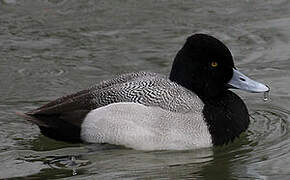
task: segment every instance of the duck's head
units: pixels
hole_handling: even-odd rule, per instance
[[[238,69],[234,66],[233,57],[229,49],[219,40],[211,36],[204,34],[195,34],[189,37],[188,37],[184,45],[175,57],[170,75],[170,80],[175,82],[192,91],[202,98],[213,98],[224,92],[229,88],[234,88],[252,92],[262,92],[269,91],[268,87],[247,77],[237,70]]]

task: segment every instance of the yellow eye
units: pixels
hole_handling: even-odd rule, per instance
[[[217,67],[218,65],[219,64],[215,61],[212,61],[211,64],[212,67]]]

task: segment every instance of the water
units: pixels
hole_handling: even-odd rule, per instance
[[[290,84],[290,2],[286,0],[269,1],[265,0],[250,1],[246,0],[210,0],[206,1],[162,0],[135,1],[131,0],[81,1],[41,0],[0,0],[0,162],[0,179],[17,177],[28,178],[49,178],[104,179],[121,178],[140,179],[144,178],[153,179],[167,178],[174,179],[188,178],[205,179],[289,179],[290,171],[290,136],[289,132],[290,102],[289,88]],[[251,117],[251,123],[248,131],[232,143],[225,146],[187,151],[159,151],[147,152],[106,145],[72,144],[54,141],[41,135],[37,127],[19,117],[14,112],[30,110],[60,96],[86,88],[101,80],[110,78],[121,73],[143,70],[168,74],[170,70],[172,61],[178,49],[183,45],[185,38],[196,31],[212,34],[227,43],[235,57],[235,61],[237,68],[252,78],[271,86],[271,98],[264,102],[262,94],[252,94],[234,90],[247,104]]]

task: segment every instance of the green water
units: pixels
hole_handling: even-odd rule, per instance
[[[290,136],[289,132],[290,98],[289,90],[290,86],[290,1],[286,0],[271,1],[267,0],[220,0],[196,1],[174,0],[151,0],[141,1],[129,0],[77,1],[55,0],[0,0],[0,162],[0,179],[18,178],[35,179],[56,179],[60,178],[91,179],[182,179],[186,178],[205,179],[289,179],[290,171]],[[70,144],[51,140],[41,135],[38,128],[16,115],[15,111],[28,111],[56,98],[88,87],[102,80],[111,78],[118,74],[135,71],[149,71],[169,74],[173,58],[188,36],[196,32],[208,33],[224,41],[234,54],[236,66],[244,73],[253,78],[271,86],[270,100],[263,102],[263,94],[253,94],[236,91],[246,103],[251,115],[251,123],[247,132],[234,142],[222,147],[185,151],[159,151],[147,152],[106,145]]]

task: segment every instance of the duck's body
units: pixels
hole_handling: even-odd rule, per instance
[[[94,143],[105,143],[122,145],[136,149],[149,150],[180,149],[178,150],[187,149],[191,149],[203,147],[208,147],[212,146],[211,136],[207,128],[207,126],[202,116],[202,109],[182,113],[172,112],[168,110],[165,110],[159,107],[147,106],[137,103],[114,103],[91,111],[86,117],[81,127],[81,137],[84,141]],[[175,119],[172,122],[171,119]]]
[[[199,34],[191,36],[177,55],[174,61],[171,73],[169,77],[154,73],[144,72],[125,74],[110,80],[104,81],[90,88],[71,95],[60,98],[26,114],[30,120],[37,124],[44,135],[60,140],[77,142],[82,141],[93,143],[107,143],[121,145],[137,149],[149,150],[164,149],[191,149],[227,143],[246,130],[249,124],[249,118],[247,108],[241,99],[231,91],[227,90],[227,85],[235,73],[232,57],[229,51],[221,42],[210,36]],[[251,88],[253,92],[259,88]],[[220,63],[217,69],[215,63]]]
[[[186,149],[203,146],[212,146],[211,138],[203,118],[202,112],[204,105],[200,98],[195,94],[187,89],[169,80],[168,77],[156,73],[142,72],[134,73],[124,74],[108,81],[104,81],[86,90],[53,101],[40,108],[27,113],[37,117],[34,122],[38,123],[41,119],[39,126],[44,134],[55,139],[73,141],[82,141],[98,143],[125,144],[136,149],[171,149]],[[70,127],[60,126],[54,122],[67,122],[75,128]],[[68,131],[63,135],[65,129],[75,129],[78,131]],[[185,143],[183,139],[188,139],[192,136],[192,141]],[[179,135],[174,138],[171,138],[175,135]],[[121,102],[131,102],[129,103],[119,103]],[[48,125],[40,125],[44,123]],[[205,137],[204,141],[201,137]],[[104,135],[101,138],[100,134]],[[173,146],[174,142],[177,145]],[[178,142],[180,146],[177,146]],[[192,124],[192,126],[187,125]]]

